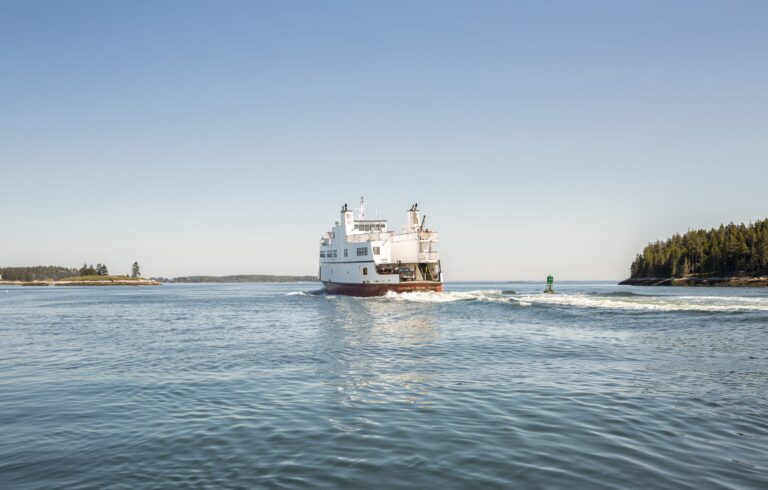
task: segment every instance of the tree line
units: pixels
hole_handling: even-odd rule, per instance
[[[768,276],[768,218],[748,225],[732,223],[708,230],[691,230],[682,235],[676,234],[667,240],[650,243],[636,257],[631,266],[631,278],[655,278],[684,277],[692,275],[721,276]]]
[[[81,268],[70,268],[58,266],[38,266],[16,267],[0,267],[0,279],[10,281],[27,281],[50,280],[59,280],[71,277],[84,276],[108,276],[109,274],[106,264],[89,265],[84,263]],[[138,262],[134,262],[131,268],[131,277],[137,278],[140,277],[140,270]]]
[[[26,267],[4,267],[0,268],[0,275],[3,280],[14,281],[56,280],[65,279],[63,278],[78,276],[80,271],[76,268],[69,268],[57,266],[30,266]]]

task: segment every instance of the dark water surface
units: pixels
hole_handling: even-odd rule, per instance
[[[447,294],[415,293],[373,300],[309,294],[317,285],[171,285],[154,288],[0,288],[0,489],[106,488],[507,488],[768,488],[768,291],[751,289],[632,288],[601,284],[559,284],[560,295],[543,295],[539,284],[450,284]]]

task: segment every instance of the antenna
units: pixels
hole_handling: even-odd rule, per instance
[[[361,220],[365,220],[365,203],[364,198],[362,195],[360,199],[359,215]]]

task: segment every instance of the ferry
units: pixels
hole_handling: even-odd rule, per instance
[[[387,219],[365,219],[365,202],[362,197],[356,213],[345,204],[341,208],[340,218],[320,241],[319,277],[327,293],[357,296],[381,296],[388,292],[443,291],[443,278],[438,249],[438,233],[425,228],[426,215],[421,218],[417,203],[412,205],[406,214],[406,224],[400,233],[388,230]]]

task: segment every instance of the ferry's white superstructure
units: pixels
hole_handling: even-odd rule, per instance
[[[396,233],[388,229],[386,219],[365,219],[363,199],[356,217],[346,204],[342,207],[340,219],[320,241],[320,258],[319,277],[329,293],[362,296],[382,295],[389,291],[443,291],[443,283],[438,248],[438,234],[425,228],[416,203],[408,210],[406,225],[401,233]]]

